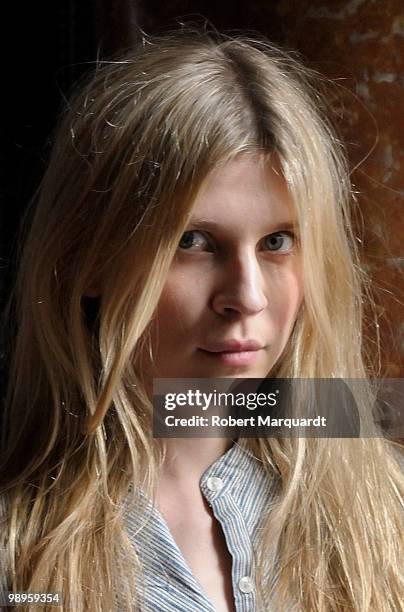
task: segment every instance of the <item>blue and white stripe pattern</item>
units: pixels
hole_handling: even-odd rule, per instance
[[[222,528],[227,546],[232,558],[232,581],[236,612],[253,612],[257,610],[255,591],[254,564],[253,553],[263,513],[269,507],[274,496],[269,478],[258,459],[254,457],[244,441],[240,440],[206,470],[200,481],[201,490]],[[151,508],[151,518],[144,528],[139,531],[139,522],[136,512],[128,512],[126,521],[129,536],[135,547],[144,567],[144,588],[142,592],[142,609],[146,612],[215,612],[213,605],[203,591],[201,586],[193,575],[162,516],[156,508]]]

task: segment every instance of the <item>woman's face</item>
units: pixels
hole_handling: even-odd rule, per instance
[[[232,162],[213,171],[194,203],[190,221],[182,237],[159,303],[153,337],[156,371],[154,376],[176,378],[265,377],[277,362],[283,351],[293,328],[302,300],[302,282],[297,241],[293,234],[294,212],[284,179],[275,170],[264,165],[258,157],[244,155]]]

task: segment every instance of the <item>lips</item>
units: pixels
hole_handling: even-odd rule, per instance
[[[255,340],[239,340],[234,339],[225,341],[218,343],[214,343],[210,344],[206,347],[203,347],[202,350],[213,353],[228,352],[236,352],[257,351],[263,348],[263,344]]]
[[[258,357],[264,346],[256,340],[248,340],[244,341],[238,340],[230,340],[224,342],[213,344],[209,344],[209,348],[201,348],[200,351],[208,358],[226,365],[234,367],[238,367],[247,366],[253,363]]]

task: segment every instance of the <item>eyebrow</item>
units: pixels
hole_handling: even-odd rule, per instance
[[[208,231],[223,231],[223,225],[211,220],[203,218],[191,218],[188,223],[188,226],[196,226],[201,229]],[[284,230],[295,230],[298,228],[298,224],[296,220],[292,220],[288,219],[289,220],[282,221],[282,220],[271,223],[269,221],[268,226],[273,228],[270,230],[274,232],[281,229]]]

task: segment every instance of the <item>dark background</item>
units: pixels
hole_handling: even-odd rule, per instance
[[[266,0],[221,2],[136,0],[58,0],[54,2],[15,4],[4,17],[3,36],[8,41],[2,55],[3,128],[2,149],[3,187],[0,214],[0,307],[5,303],[14,274],[13,253],[17,244],[16,231],[23,213],[43,174],[52,138],[52,130],[65,98],[82,75],[92,69],[97,58],[104,59],[137,42],[142,30],[149,34],[160,32],[184,20],[202,21],[205,16],[218,30],[231,31],[239,29],[259,32],[276,42],[299,51],[310,65],[339,83],[339,92],[333,104],[342,114],[341,127],[353,169],[353,179],[358,196],[364,227],[357,230],[363,244],[364,263],[373,276],[382,345],[382,360],[380,373],[392,377],[404,377],[404,183],[404,123],[401,116],[404,102],[404,10],[402,0]]]

